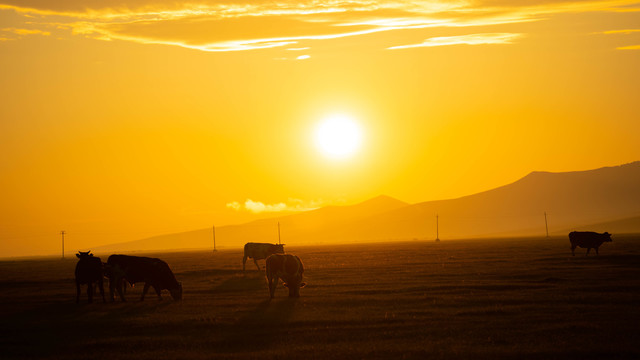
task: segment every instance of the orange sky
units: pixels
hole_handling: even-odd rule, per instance
[[[259,217],[335,204],[353,204],[383,193],[411,203],[462,196],[509,183],[534,170],[571,171],[640,160],[640,121],[637,104],[640,91],[640,1],[381,1],[194,1],[188,5],[159,1],[5,1],[0,4],[0,256],[47,254],[59,251],[59,230],[66,230],[68,251],[161,234],[243,222]],[[321,120],[334,114],[347,114],[362,128],[362,146],[354,156],[336,160],[319,153],[313,143],[313,130]]]

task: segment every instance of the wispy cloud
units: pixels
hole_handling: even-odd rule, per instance
[[[243,203],[235,201],[226,204],[227,207],[237,211],[248,211],[254,213],[286,212],[297,212],[313,210],[321,206],[321,202],[316,201],[310,202],[305,202],[299,199],[290,199],[286,202],[282,202],[269,204],[264,203],[264,202],[248,199]]]
[[[633,45],[629,46],[619,47],[616,49],[621,50],[640,50],[640,45]]]
[[[640,29],[622,29],[620,30],[611,30],[602,32],[603,34],[610,35],[628,35],[638,33],[640,33]],[[618,47],[615,49],[620,50],[640,50],[640,45],[628,45],[630,46],[624,46]]]
[[[15,40],[23,36],[32,35],[37,35],[48,36],[52,33],[48,31],[44,31],[36,29],[30,29],[10,28],[0,29],[0,32],[7,34],[18,35],[14,38],[0,36],[0,41],[4,41]]]
[[[161,44],[211,52],[240,51],[295,46],[289,49],[306,49],[313,46],[315,42],[392,31],[398,36],[386,38],[401,44],[407,31],[434,28],[446,30],[455,27],[483,27],[543,20],[555,14],[600,11],[617,12],[637,11],[640,7],[638,0],[591,0],[576,2],[549,0],[519,2],[496,0],[456,0],[399,1],[349,0],[283,0],[279,1],[197,0],[187,4],[160,0],[114,1],[98,0],[88,3],[78,0],[59,2],[34,0],[27,3],[16,0],[0,0],[0,11],[12,11],[26,18],[25,22],[39,28],[42,34],[54,31],[101,40],[118,40],[149,44]],[[509,44],[518,34],[493,33],[482,38],[447,36],[431,38],[420,44],[391,46],[390,49],[461,44]]]
[[[604,31],[603,34],[629,34],[636,33],[640,32],[640,29],[625,29],[621,30],[614,30]]]
[[[522,34],[512,33],[482,33],[478,34],[473,34],[457,36],[441,37],[436,37],[427,39],[423,42],[418,44],[404,45],[391,47],[387,49],[403,49],[421,47],[428,47],[454,45],[470,45],[493,44],[510,44],[515,39],[523,35]]]
[[[37,34],[46,36],[50,35],[50,32],[40,30],[36,29],[31,29],[11,28],[2,28],[1,31],[13,33],[19,35],[33,35]]]

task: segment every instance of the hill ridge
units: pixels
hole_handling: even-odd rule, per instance
[[[550,232],[585,224],[594,224],[632,218],[640,213],[640,160],[631,163],[582,171],[556,172],[534,171],[514,182],[478,193],[451,199],[428,201],[410,204],[386,195],[382,195],[351,205],[325,207],[281,217],[276,216],[243,224],[216,228],[219,247],[239,247],[248,241],[275,242],[279,241],[276,221],[281,223],[281,242],[293,245],[339,242],[386,241],[393,239],[435,239],[436,215],[439,215],[440,239],[453,238],[483,237],[489,234],[541,235],[545,232],[544,213],[548,214],[548,223]],[[198,248],[211,247],[211,228],[181,233],[162,235],[126,243],[126,249],[166,248],[177,245]],[[100,248],[116,248],[125,243],[108,245]],[[625,229],[633,229],[633,223],[627,220]]]

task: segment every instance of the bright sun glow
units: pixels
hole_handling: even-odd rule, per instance
[[[324,119],[315,129],[315,143],[320,152],[324,155],[331,158],[340,159],[348,157],[356,153],[360,147],[362,139],[362,133],[357,123],[351,118],[345,115],[333,115]]]

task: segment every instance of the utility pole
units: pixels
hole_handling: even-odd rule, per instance
[[[278,244],[281,244],[280,227],[280,222],[278,222]]]
[[[64,259],[64,239],[65,231],[63,231],[65,230],[61,231],[62,241],[62,259]]]
[[[217,251],[216,246],[216,239],[215,224],[213,227],[213,251],[215,252]]]
[[[546,238],[549,238],[548,224],[547,219],[547,215],[546,211],[544,212],[545,222],[546,234]]]
[[[435,241],[438,242],[440,241],[439,236],[439,217],[437,213],[436,218],[436,231],[437,235]]]

